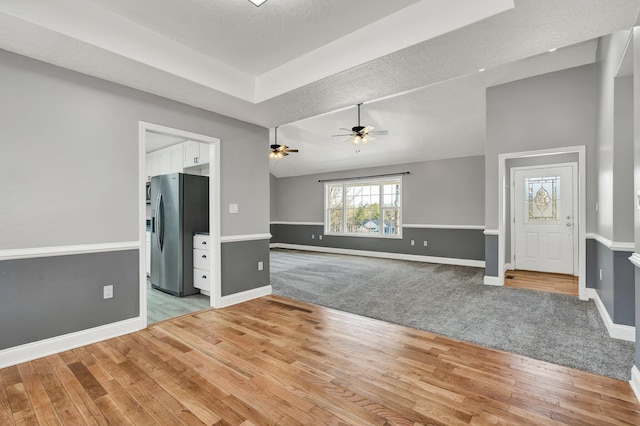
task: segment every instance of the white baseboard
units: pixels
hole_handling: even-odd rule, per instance
[[[142,328],[142,322],[140,317],[126,320],[89,329],[63,335],[10,348],[0,351],[0,368],[3,368],[43,357],[108,339],[141,330]]]
[[[504,266],[504,271],[510,270],[513,269],[511,264],[509,263],[505,263]]]
[[[272,294],[272,285],[267,285],[269,286],[265,286],[226,296],[221,297],[220,306],[216,306],[216,308],[222,308],[226,307],[247,301]]]
[[[626,325],[622,325],[614,323],[599,296],[596,290],[592,288],[587,288],[587,296],[592,299],[593,299],[606,327],[610,337],[628,341],[635,342],[635,327]]]
[[[484,284],[486,285],[499,286],[503,286],[503,284],[499,282],[499,277],[495,276],[486,276],[485,274],[483,281]]]
[[[640,372],[636,366],[634,365],[632,368],[631,372],[631,376],[630,385],[635,395],[639,402],[640,402]]]
[[[280,243],[272,243],[269,248],[279,248],[299,250],[338,254],[352,255],[368,257],[383,258],[423,262],[455,265],[462,266],[478,267],[485,268],[485,262],[477,260],[450,258],[429,256],[394,253],[347,249],[328,247],[314,246]]]

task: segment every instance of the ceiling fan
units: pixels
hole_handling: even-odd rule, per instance
[[[362,103],[357,104],[358,114],[358,124],[350,129],[346,128],[340,128],[340,130],[344,130],[352,132],[348,134],[344,134],[332,135],[332,137],[336,137],[349,136],[349,140],[348,138],[347,141],[355,145],[366,144],[370,141],[377,139],[371,135],[388,135],[388,130],[373,130],[376,129],[372,126],[362,126],[360,122],[360,118],[361,116],[360,111]]]
[[[278,126],[276,126],[274,130],[275,131],[274,136],[274,144],[270,145],[269,154],[269,158],[275,159],[279,159],[289,155],[289,153],[295,153],[299,152],[298,149],[291,149],[287,146],[278,144],[277,141],[277,132]]]

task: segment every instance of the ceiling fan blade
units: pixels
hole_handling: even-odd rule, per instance
[[[375,129],[375,127],[371,126],[366,126],[362,131],[362,133],[366,134],[371,132],[371,131]]]
[[[291,153],[296,153],[300,151],[297,149],[288,149],[284,152]]]
[[[288,149],[288,146],[282,145],[281,145],[276,149],[281,152],[282,152]]]
[[[344,130],[350,132],[352,132],[352,129],[348,128],[339,128],[339,130]]]
[[[370,141],[376,140],[376,138],[375,138],[370,135],[365,135],[362,139],[362,144],[366,144]]]
[[[378,130],[376,131],[370,131],[369,134],[383,135],[387,135],[390,133],[386,130]]]
[[[351,133],[347,134],[341,134],[331,135],[331,137],[337,137],[350,136],[354,135]]]
[[[280,151],[280,153],[282,156],[286,156],[290,155],[288,153],[284,151]]]

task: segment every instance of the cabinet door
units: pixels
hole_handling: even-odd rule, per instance
[[[155,176],[159,174],[159,155],[158,151],[154,152],[146,154],[146,163],[145,167],[146,169],[147,181],[150,181],[152,176]]]
[[[183,144],[184,150],[184,167],[191,167],[199,165],[200,149],[200,143],[192,141],[188,141]]]
[[[184,161],[183,156],[183,149],[182,144],[177,144],[177,145],[170,147],[169,150],[171,157],[171,173],[183,173],[183,165]]]
[[[200,143],[200,148],[199,146],[200,151],[200,155],[199,164],[203,164],[201,165],[207,164],[210,162],[209,149],[209,144],[205,143]]]
[[[172,173],[172,157],[171,153],[170,148],[166,148],[159,151],[160,155],[160,172],[159,174],[163,175]]]

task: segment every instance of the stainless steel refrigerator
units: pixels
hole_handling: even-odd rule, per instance
[[[209,232],[209,177],[175,173],[151,177],[151,184],[151,272],[150,277],[152,288],[180,297],[198,293],[199,291],[193,284],[193,234],[197,232]]]

